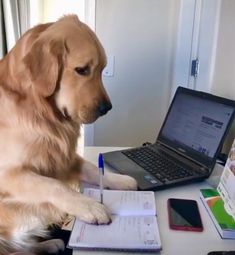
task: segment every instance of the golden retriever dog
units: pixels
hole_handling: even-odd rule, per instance
[[[0,216],[0,255],[18,251],[39,253],[45,251],[53,253],[63,248],[63,242],[59,239],[39,242],[47,233],[47,227],[51,224],[59,224],[66,214],[73,215],[86,222],[94,224],[106,224],[110,223],[110,217],[105,207],[98,202],[79,193],[76,189],[80,180],[97,185],[99,178],[97,167],[76,155],[76,146],[81,123],[93,123],[97,118],[107,113],[112,107],[110,100],[103,86],[101,73],[106,64],[105,52],[95,34],[73,14],[62,18],[56,22],[39,25],[26,32],[11,51],[0,62]],[[104,187],[112,189],[136,189],[136,181],[131,177],[107,172],[104,177]]]

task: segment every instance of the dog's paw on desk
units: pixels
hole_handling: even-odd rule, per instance
[[[65,245],[63,240],[58,238],[54,239],[52,239],[44,241],[39,243],[34,247],[31,249],[32,253],[39,254],[59,254],[61,251],[63,255],[63,253],[65,249]],[[57,231],[63,231],[59,229],[58,229]],[[68,240],[65,241],[68,242]]]
[[[118,174],[112,173],[107,172],[105,178],[106,176],[106,185],[105,183],[106,188],[117,190],[137,190],[137,183],[135,179],[129,176],[125,175]]]
[[[70,249],[66,248],[70,235],[70,233],[72,232],[63,230],[58,227],[52,227],[50,231],[50,237],[53,239],[47,240],[37,244],[37,247],[32,248],[30,251],[24,251],[11,253],[8,255],[39,255],[37,254],[46,255],[50,254],[65,255],[72,255],[72,249]]]

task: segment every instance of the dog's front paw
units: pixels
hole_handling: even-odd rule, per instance
[[[107,188],[119,190],[137,190],[137,183],[135,179],[129,176],[125,175],[111,173],[107,173]]]
[[[63,240],[59,239],[52,239],[50,240],[44,241],[36,244],[35,246],[30,249],[30,251],[36,254],[45,254],[43,253],[52,254],[56,254],[60,252],[60,251],[64,251],[65,247]],[[26,254],[28,253],[23,253]]]
[[[108,224],[112,221],[111,220],[110,216],[105,206],[102,204],[92,199],[88,198],[83,198],[82,200],[78,205],[79,207],[75,216],[79,218],[79,219],[88,223],[95,224]]]

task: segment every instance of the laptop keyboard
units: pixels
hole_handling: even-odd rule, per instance
[[[159,180],[164,183],[168,181],[172,181],[192,176],[194,174],[185,168],[176,164],[173,160],[170,160],[165,156],[152,150],[147,147],[142,147],[140,148],[124,151],[122,151],[122,153],[139,165]]]

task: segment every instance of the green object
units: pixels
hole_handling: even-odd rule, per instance
[[[224,206],[224,202],[219,193],[216,189],[201,189],[201,198],[204,204],[214,223],[218,231],[222,237],[223,238],[235,238],[235,221],[231,215],[227,212]]]

